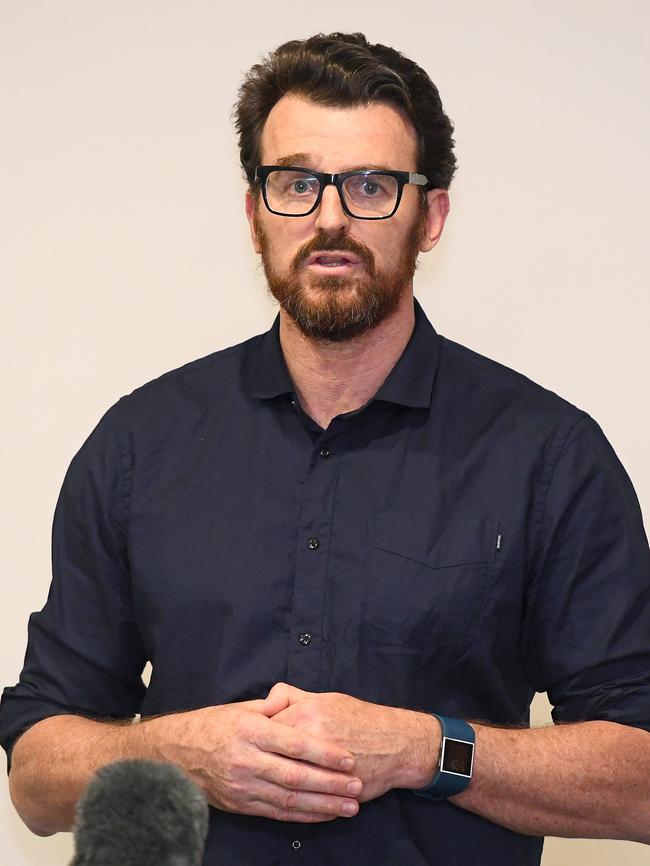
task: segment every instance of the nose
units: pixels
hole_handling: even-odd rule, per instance
[[[337,188],[333,185],[327,185],[323,191],[322,198],[316,213],[316,219],[315,224],[318,229],[332,232],[339,231],[344,228],[348,228],[350,224],[350,219],[343,209]]]

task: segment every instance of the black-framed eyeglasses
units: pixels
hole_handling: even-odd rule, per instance
[[[290,217],[298,217],[310,215],[320,204],[324,188],[333,184],[337,189],[343,210],[354,219],[386,219],[394,215],[400,203],[404,186],[408,184],[423,186],[428,184],[428,178],[421,174],[399,171],[367,169],[330,174],[294,166],[267,165],[256,167],[255,179],[260,185],[266,207],[273,214]]]

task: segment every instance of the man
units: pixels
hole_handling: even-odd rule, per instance
[[[162,376],[119,401],[105,416],[70,466],[55,515],[52,588],[45,609],[32,617],[26,663],[18,686],[4,690],[1,724],[13,803],[28,826],[41,835],[69,829],[76,800],[96,768],[121,757],[147,757],[178,763],[202,786],[213,808],[205,863],[277,864],[299,855],[309,864],[539,864],[544,834],[650,840],[650,554],[633,486],[599,426],[588,414],[516,373],[437,334],[412,296],[416,255],[434,248],[444,228],[454,167],[452,128],[433,85],[416,63],[359,35],[335,35],[286,44],[250,72],[241,90],[237,114],[250,234],[281,312],[269,332]],[[529,706],[535,691],[549,692],[557,727],[529,730]],[[139,676],[148,659],[153,673],[146,691]]]

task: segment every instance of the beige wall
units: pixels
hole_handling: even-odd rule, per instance
[[[49,580],[49,531],[57,491],[70,459],[99,417],[119,396],[168,369],[265,329],[273,316],[247,236],[230,110],[241,74],[264,52],[282,41],[319,31],[363,29],[369,38],[396,46],[425,66],[441,89],[446,108],[457,126],[458,176],[452,188],[452,213],[442,245],[421,264],[417,293],[438,331],[529,376],[587,410],[601,425],[634,481],[646,519],[650,506],[650,458],[648,454],[648,210],[650,206],[648,86],[649,6],[645,0],[577,0],[397,3],[380,7],[376,1],[228,5],[228,17],[217,0],[20,0],[0,0],[0,252],[3,486],[1,563],[0,684],[14,683],[22,664],[27,614],[43,605]],[[3,785],[0,798],[1,862],[6,866],[68,863],[70,837],[33,838],[15,817]],[[543,866],[648,863],[648,848],[631,843],[555,840],[548,841]],[[547,707],[539,701],[536,718],[547,720]]]

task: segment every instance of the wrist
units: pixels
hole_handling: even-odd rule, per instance
[[[441,742],[441,727],[436,717],[426,713],[411,711],[403,711],[408,713],[410,720],[410,735],[406,753],[399,769],[399,779],[396,788],[417,789],[428,784],[435,774],[438,767]]]
[[[142,719],[134,725],[130,733],[134,757],[182,765],[188,745],[193,745],[192,729],[195,722],[193,715],[201,711],[186,711]]]

